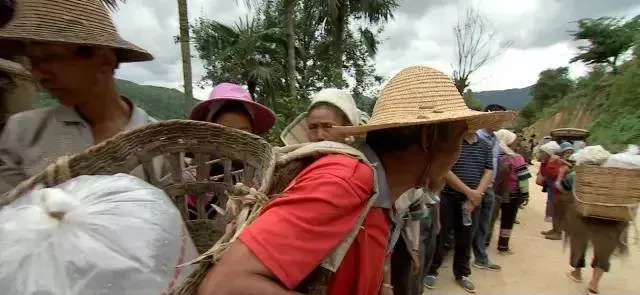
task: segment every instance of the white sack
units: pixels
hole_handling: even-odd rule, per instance
[[[178,284],[192,271],[191,267],[176,268],[175,266],[196,258],[197,252],[184,226],[179,212],[164,192],[137,178],[126,174],[120,174],[113,176],[80,176],[54,188],[38,189],[23,196],[18,200],[0,210],[0,289],[4,295],[26,295],[31,294],[48,295],[113,294],[159,295],[167,291],[171,284]]]
[[[581,150],[574,153],[570,158],[575,161],[577,165],[586,164],[600,165],[604,164],[611,155],[611,153],[599,145],[595,146],[588,146]]]
[[[628,149],[624,152],[612,155],[606,162],[603,166],[606,167],[611,167],[627,169],[640,169],[640,159],[639,150],[638,146],[634,145],[629,145]]]

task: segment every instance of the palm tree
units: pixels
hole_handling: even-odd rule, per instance
[[[185,99],[185,111],[187,115],[190,112],[192,107],[193,99],[192,71],[191,64],[190,41],[187,0],[177,0],[179,20],[179,39],[181,51],[182,64]]]
[[[117,10],[118,6],[118,2],[126,3],[126,0],[101,0],[106,7],[113,11]]]
[[[196,48],[205,64],[209,76],[205,78],[215,83],[230,81],[246,84],[250,93],[254,99],[262,102],[273,109],[275,105],[275,95],[282,87],[280,77],[284,71],[278,58],[284,55],[287,40],[282,37],[282,30],[275,28],[264,28],[258,19],[240,19],[233,27],[213,20],[207,20],[201,19],[195,26],[193,31]],[[259,91],[262,95],[257,95]]]
[[[398,0],[329,0],[322,4],[327,4],[327,17],[329,29],[332,33],[333,45],[336,56],[334,69],[340,72],[335,75],[342,75],[343,42],[345,37],[345,31],[348,27],[350,18],[358,20],[364,20],[372,24],[386,23],[388,20],[393,18],[393,11],[398,5]],[[373,33],[367,29],[361,29],[360,31],[363,42],[370,50],[370,54],[375,55],[375,48],[373,42]]]
[[[287,79],[289,96],[295,99],[296,95],[297,86],[296,73],[296,61],[295,28],[295,19],[294,17],[296,4],[296,0],[284,0],[285,16],[287,43]],[[243,1],[247,7],[254,7],[261,4],[271,5],[272,1],[267,0],[263,1],[259,0],[243,0]],[[238,0],[236,0],[237,4]]]
[[[296,98],[296,68],[295,45],[295,22],[294,13],[296,4],[295,0],[285,0],[285,7],[287,31],[287,69],[289,89],[289,94],[291,98]]]
[[[185,109],[186,113],[189,113],[191,109],[193,100],[193,87],[192,82],[191,61],[190,46],[189,27],[187,9],[187,0],[177,0],[179,19],[179,29],[180,33],[178,39],[180,43],[183,67],[183,76],[185,99]],[[127,0],[101,0],[106,7],[113,11],[115,11],[118,7],[119,2],[123,3]]]

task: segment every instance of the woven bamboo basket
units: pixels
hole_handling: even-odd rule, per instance
[[[576,169],[575,187],[574,190],[576,210],[584,216],[623,221],[630,221],[635,218],[637,206],[640,199],[640,170],[624,169],[619,168],[603,167],[595,165],[578,165]]]
[[[164,190],[175,204],[184,219],[191,236],[201,254],[212,247],[224,233],[226,221],[221,214],[214,220],[207,219],[204,197],[205,193],[214,192],[219,198],[219,203],[223,208],[226,203],[225,195],[234,189],[234,182],[250,183],[256,179],[262,180],[254,186],[259,191],[268,191],[275,164],[275,154],[269,143],[257,136],[211,123],[183,120],[170,120],[147,125],[141,128],[115,136],[115,137],[75,155],[60,158],[45,170],[22,183],[12,190],[0,197],[0,207],[9,204],[37,185],[54,186],[81,175],[111,175],[119,173],[130,173],[137,168],[142,167],[146,181]],[[197,206],[197,220],[189,220],[188,215],[186,194],[198,197]],[[210,175],[210,166],[217,162],[223,165],[225,172],[221,175]],[[162,175],[158,175],[154,166],[159,157],[164,167]],[[244,169],[233,171],[232,161],[242,162]],[[195,179],[186,179],[185,170],[195,171]],[[192,156],[191,165],[186,165],[185,154]]]

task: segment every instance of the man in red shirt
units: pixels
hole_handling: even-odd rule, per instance
[[[374,176],[372,167],[353,157],[339,154],[332,154],[321,157],[302,171],[277,198],[273,199],[256,220],[243,231],[238,240],[231,245],[216,266],[209,271],[198,289],[198,295],[257,294],[301,294],[295,291],[304,281],[351,231],[374,191]],[[411,188],[428,186],[432,190],[443,186],[443,178],[457,159],[462,138],[469,128],[478,128],[490,122],[508,120],[514,116],[510,113],[482,113],[469,110],[446,75],[429,67],[411,67],[402,71],[388,83],[377,102],[371,119],[367,125],[356,127],[333,127],[336,131],[354,134],[368,132],[365,149],[372,151],[375,156],[367,156],[378,172],[384,171],[377,180],[379,197],[391,204],[403,193]],[[328,295],[354,295],[389,294],[392,288],[387,278],[383,279],[383,268],[391,225],[388,206],[376,206],[369,211],[355,239],[338,268],[328,282]],[[437,106],[450,105],[448,109],[433,111]],[[415,83],[412,88],[405,85],[407,81]]]

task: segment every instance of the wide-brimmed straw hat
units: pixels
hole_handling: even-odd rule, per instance
[[[270,109],[263,105],[253,101],[249,92],[241,86],[233,83],[222,83],[215,86],[210,94],[208,99],[200,103],[193,108],[190,116],[190,120],[205,121],[209,120],[210,114],[217,112],[226,102],[240,102],[251,116],[253,129],[254,133],[259,134],[265,133],[271,129],[275,123],[276,119],[275,113]]]
[[[5,27],[0,29],[0,51],[21,50],[23,42],[36,42],[69,44],[115,48],[119,62],[135,62],[152,60],[153,56],[145,50],[121,38],[116,29],[105,5],[99,0],[19,0],[17,4],[16,11],[12,21]]]
[[[352,96],[348,91],[334,88],[327,88],[320,91],[313,95],[311,102],[306,111],[294,119],[281,133],[280,138],[285,145],[290,145],[309,142],[308,132],[309,132],[307,119],[309,110],[315,105],[319,103],[327,103],[332,105],[341,110],[349,121],[348,124],[355,126],[359,125],[362,121],[362,113],[357,107],[355,101]]]
[[[371,131],[396,127],[422,125],[444,122],[465,121],[470,131],[485,128],[493,128],[497,129],[506,122],[513,120],[517,115],[513,112],[480,112],[469,109],[449,77],[436,69],[424,66],[413,66],[404,69],[394,76],[383,89],[381,95],[375,104],[372,116],[367,125],[347,127],[335,127],[338,131],[350,134],[359,134]]]

